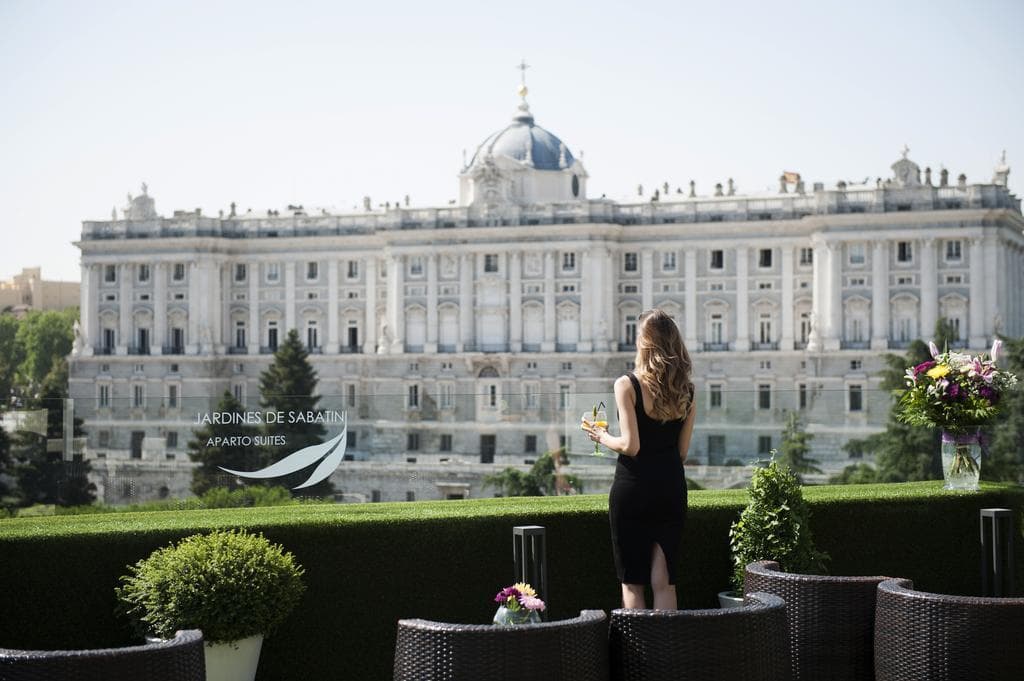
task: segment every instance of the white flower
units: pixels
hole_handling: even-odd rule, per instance
[[[932,357],[935,358],[939,355],[939,351],[934,341],[930,341],[928,345]]]
[[[994,365],[997,360],[998,355],[1002,347],[1002,341],[999,339],[995,339],[992,346],[990,353],[991,360]]]

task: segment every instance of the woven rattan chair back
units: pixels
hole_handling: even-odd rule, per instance
[[[974,681],[1018,681],[1024,677],[1024,598],[990,598],[955,596],[914,591],[910,581],[893,579],[882,582],[878,587],[876,610],[875,649],[876,678],[880,681],[952,681],[963,679]]]
[[[759,561],[746,566],[745,592],[767,592],[781,597],[786,603],[794,681],[869,681],[874,678],[874,662],[873,645],[876,589],[879,582],[889,578],[881,576],[829,576],[783,573],[775,561]]]
[[[178,631],[174,639],[138,646],[104,649],[53,651],[0,649],[0,681],[205,681],[205,665],[202,633],[197,630]]]
[[[394,681],[590,681],[608,681],[607,618],[603,611],[584,610],[577,618],[522,626],[507,626],[450,624],[416,619],[399,620],[398,624],[394,667]]]
[[[790,667],[785,604],[782,599],[764,592],[747,595],[743,607],[726,609],[686,610],[667,611],[622,609],[612,611],[609,626],[609,649],[612,681],[789,681]]]

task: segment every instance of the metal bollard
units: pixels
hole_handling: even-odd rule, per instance
[[[515,582],[527,582],[534,588],[540,598],[547,603],[545,527],[540,526],[513,526],[513,551],[515,578]]]
[[[982,596],[1012,596],[1014,592],[1014,540],[1013,515],[1011,509],[995,508],[980,509],[980,536],[981,546]]]

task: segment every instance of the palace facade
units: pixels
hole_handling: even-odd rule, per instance
[[[393,499],[480,495],[479,476],[508,465],[522,465],[559,446],[584,455],[591,444],[577,433],[580,414],[599,400],[611,403],[611,382],[632,364],[638,314],[657,305],[675,317],[695,361],[699,414],[691,455],[708,478],[726,479],[714,467],[748,461],[776,446],[788,411],[798,411],[812,434],[814,455],[830,473],[850,463],[842,444],[883,428],[891,400],[877,388],[883,354],[930,335],[939,317],[949,319],[962,346],[982,352],[997,334],[1024,336],[1024,222],[1004,158],[987,184],[921,169],[904,151],[886,176],[863,184],[807,185],[794,173],[781,176],[777,194],[741,195],[730,181],[707,195],[666,185],[629,203],[587,196],[588,172],[563,141],[537,124],[524,99],[510,123],[484,141],[459,174],[460,198],[456,205],[420,208],[395,204],[346,215],[302,207],[207,216],[191,210],[160,216],[146,186],[109,220],[82,223],[81,323],[71,362],[70,394],[88,432],[87,456],[107,484],[110,501],[133,496],[110,480],[136,480],[145,472],[174,481],[160,485],[160,494],[185,494],[191,465],[185,452],[197,414],[211,409],[226,389],[249,405],[259,405],[258,377],[289,330],[299,331],[320,377],[321,407],[347,411],[352,478],[343,466],[334,474],[335,487],[361,497]],[[610,479],[609,461],[582,457],[570,464],[585,472],[588,464],[598,487]],[[396,485],[373,481],[374,462],[398,473]]]

